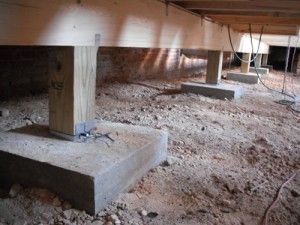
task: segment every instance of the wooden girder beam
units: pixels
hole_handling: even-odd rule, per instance
[[[261,16],[253,16],[233,15],[211,15],[207,17],[209,17],[214,20],[222,22],[224,24],[247,24],[252,23],[250,24],[265,25],[281,25],[296,26],[300,24],[300,16],[299,18],[281,17]]]
[[[243,10],[237,11],[225,10],[227,11],[221,10],[202,10],[196,9],[198,10],[189,10],[192,11],[194,13],[205,16],[223,15],[240,16],[266,16],[271,17],[296,18],[300,19],[300,12],[296,13],[292,12],[291,13],[283,12],[265,12],[257,11],[255,12],[251,11],[247,11]]]
[[[293,26],[278,26],[266,25],[263,30],[263,34],[268,34],[287,35],[297,35],[297,27]],[[229,26],[233,29],[242,33],[249,33],[249,25],[247,24],[232,24]],[[251,27],[252,33],[257,33],[257,34],[261,33],[261,31],[262,25],[252,25]]]
[[[190,1],[192,0],[187,1],[179,0],[169,0],[169,2],[173,2],[187,9],[196,10],[204,10],[235,11],[240,11],[269,12],[273,12],[296,13],[300,13],[300,1],[290,0],[283,1],[265,0],[251,0],[253,1],[245,0],[217,0],[213,1],[209,0],[198,0]]]
[[[298,35],[298,28],[300,24],[300,1],[294,0],[279,1],[267,0],[190,0],[169,0],[169,1],[197,14],[201,15],[201,16],[210,18],[213,21],[225,25],[229,24],[232,28],[240,32],[249,32],[248,23],[253,25],[252,33],[258,33],[262,30],[260,25],[266,26],[264,33],[273,34]]]

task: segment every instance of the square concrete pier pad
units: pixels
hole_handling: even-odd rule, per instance
[[[258,79],[257,74],[251,73],[232,72],[228,72],[226,78],[228,80],[238,81],[238,82],[250,84],[258,84],[259,80],[259,77]]]
[[[262,65],[261,68],[266,68],[270,70],[268,71],[272,71],[273,69],[273,65]]]
[[[32,126],[11,131],[0,133],[0,186],[11,185],[14,183],[19,183],[25,186],[32,186],[46,188],[57,194],[63,199],[70,202],[73,207],[84,210],[91,214],[95,214],[102,209],[120,193],[127,190],[150,169],[158,165],[162,161],[166,159],[167,151],[167,142],[168,136],[167,132],[148,128],[129,125],[102,122],[97,124],[99,133],[104,134],[110,133],[108,137],[104,136],[100,138],[87,140],[86,142],[73,142],[61,140],[49,135],[48,127],[44,126]]]
[[[257,72],[261,75],[265,75],[269,74],[269,69],[267,68],[257,68]],[[255,68],[254,67],[250,67],[250,68],[249,72],[252,73],[256,73]]]
[[[222,83],[214,85],[213,84],[209,84],[197,82],[186,82],[188,83],[184,83],[180,86],[183,92],[187,92],[204,95],[205,96],[220,99],[234,99],[239,98],[243,95],[243,90],[241,86]]]

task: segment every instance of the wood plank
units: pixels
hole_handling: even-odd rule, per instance
[[[49,106],[49,126],[51,131],[53,131],[69,135],[76,135],[76,125],[94,119],[95,107],[96,70],[97,47],[58,47],[51,53],[52,61],[56,62],[50,65],[50,73]]]
[[[257,68],[260,68],[262,64],[262,54],[258,54],[255,60],[255,64]]]
[[[249,73],[250,68],[250,62],[249,62],[251,59],[251,54],[247,53],[244,53],[243,56],[243,60],[248,61],[249,63],[241,62],[241,72],[244,73]]]
[[[288,46],[288,42],[289,36],[287,35],[270,35],[266,34],[262,36],[262,41],[269,44],[273,46],[281,46],[286,47]],[[297,42],[298,37],[296,36],[291,36],[291,47],[295,47],[296,46],[296,42],[298,44],[297,47],[300,47],[300,41]],[[258,34],[254,34],[253,37],[257,39],[259,36]]]
[[[269,54],[263,54],[262,57],[262,65],[268,65],[268,58]]]
[[[75,130],[74,125],[74,94],[73,90],[74,76],[74,63],[73,58],[74,56],[73,47],[59,47],[51,52],[51,58],[50,62],[54,62],[54,64],[50,64],[49,72],[50,74],[49,101],[49,128],[54,131],[61,132],[67,134],[73,135]]]
[[[97,53],[98,47],[75,47],[74,52],[74,89],[73,87],[74,95],[74,123],[76,124],[90,120],[95,119],[95,104],[96,82],[97,58]]]
[[[265,26],[264,27],[264,34],[268,34],[287,35],[297,35],[297,27],[295,26],[286,26],[288,25],[282,26],[267,25]],[[244,33],[249,33],[249,25],[247,24],[231,24],[230,27],[237,31]],[[262,25],[252,25],[252,33],[255,33],[260,34]]]
[[[78,4],[78,1],[70,0],[45,0],[41,1],[31,0],[0,0],[0,45],[33,45],[68,46],[94,46],[96,33],[101,36],[100,40],[101,46],[132,47],[161,48],[185,48],[219,50],[230,51],[230,46],[227,38],[227,32],[218,25],[201,19],[200,17],[196,16],[172,6],[168,7],[168,16],[166,13],[166,5],[160,1],[146,0],[118,0],[114,1],[100,0],[85,0]],[[242,35],[232,31],[233,43],[238,44]]]
[[[259,16],[276,17],[291,18],[300,18],[300,14],[298,11],[297,13],[293,12],[271,12],[251,11],[247,11],[242,9],[238,11],[232,10],[225,10],[227,11],[221,10],[217,10],[213,9],[209,10],[201,10],[197,9],[199,10],[190,10],[194,13],[205,16],[219,16],[223,15],[228,16],[250,16],[254,17]]]
[[[227,1],[217,0],[213,1],[203,0],[196,1],[176,1],[176,3],[183,7],[187,9],[191,9],[214,10],[220,10],[227,11],[225,10],[237,11],[242,10],[246,11],[265,12],[290,12],[299,13],[300,9],[300,2],[291,0],[281,1],[267,0],[237,1]]]
[[[178,5],[186,9],[205,17],[209,17],[209,19],[219,24],[227,25],[244,24],[265,25],[274,25],[274,27],[266,29],[266,33],[271,34],[276,34],[295,35],[297,27],[300,23],[300,1],[294,0],[277,1],[269,0],[216,0],[212,1],[204,0],[171,0],[170,2]],[[245,32],[245,29],[241,28],[235,29],[240,32]],[[288,25],[288,29],[284,28]]]
[[[287,25],[292,26],[292,25],[296,26],[300,24],[300,17],[298,18],[282,17],[262,16],[246,16],[226,15],[210,15],[209,18],[222,23],[225,24],[248,24],[269,25]]]
[[[206,78],[206,83],[211,84],[217,84],[220,82],[222,69],[223,59],[223,52],[221,51],[208,51],[208,60]]]

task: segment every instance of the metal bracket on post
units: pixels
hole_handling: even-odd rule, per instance
[[[75,126],[75,135],[71,135],[62,133],[57,131],[51,130],[50,129],[50,133],[56,136],[57,137],[63,138],[63,139],[71,141],[76,141],[80,140],[80,137],[81,135],[89,133],[89,132],[97,127],[96,124],[96,120],[92,119],[94,120],[90,120],[83,122],[77,123]]]
[[[82,134],[90,132],[90,131],[96,127],[96,121],[94,120],[88,120],[88,121],[77,123],[75,126],[75,132],[76,136],[78,136]]]

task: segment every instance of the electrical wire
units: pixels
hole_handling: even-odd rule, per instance
[[[293,174],[292,175],[289,179],[284,182],[280,187],[273,202],[272,203],[267,209],[264,214],[261,224],[262,225],[267,225],[269,214],[272,209],[273,209],[274,205],[278,202],[284,187],[293,180],[296,175],[300,172],[300,170],[297,171]]]
[[[253,56],[253,60],[249,61],[251,62],[242,60],[240,57],[237,57],[240,61],[247,63],[254,62],[254,66],[256,74],[258,78],[263,85],[263,86],[269,90],[283,95],[292,99],[293,100],[286,100],[286,99],[278,101],[277,103],[282,104],[287,106],[287,109],[297,113],[300,113],[300,111],[295,109],[293,106],[295,106],[296,103],[295,98],[297,96],[289,94],[284,91],[279,91],[271,88],[266,85],[262,80],[257,70],[256,62],[254,57]],[[252,52],[252,57],[254,54],[254,49],[253,44],[252,31],[251,24],[249,24],[249,31],[250,35]],[[231,37],[230,32],[230,27],[228,24],[228,33],[231,46],[232,49],[235,55],[236,56],[237,56],[237,54],[233,46]],[[262,27],[262,31],[260,35],[260,39],[259,41],[261,42],[261,40],[263,32],[263,25]],[[256,55],[256,57],[259,50],[260,44],[260,43],[259,43]]]
[[[251,52],[253,59],[250,61],[246,61],[238,57],[237,53],[234,48],[232,42],[232,40],[230,32],[230,25],[228,25],[228,34],[231,47],[234,54],[241,62],[248,63],[254,62],[254,66],[256,74],[259,80],[264,87],[273,92],[278,93],[287,97],[291,98],[293,100],[285,100],[287,99],[277,101],[277,103],[284,105],[286,105],[288,110],[292,111],[294,113],[300,113],[300,110],[295,109],[296,101],[295,102],[296,96],[296,95],[289,94],[284,91],[279,91],[271,88],[265,84],[258,73],[255,59],[254,54],[253,40],[252,33],[252,28],[250,23],[249,26],[249,30],[251,43],[252,53]],[[262,37],[263,33],[264,26],[262,26],[259,40],[258,49],[257,47],[256,57],[257,57],[259,50]]]
[[[252,47],[252,60],[248,61],[245,60],[239,57],[237,53],[234,48],[232,41],[230,29],[230,25],[228,23],[228,32],[230,44],[234,54],[236,58],[238,58],[241,62],[248,63],[254,62],[254,65],[255,71],[260,81],[266,88],[270,90],[284,95],[293,99],[293,101],[283,100],[278,101],[279,104],[282,104],[287,105],[287,108],[294,112],[300,113],[300,110],[296,110],[293,106],[295,106],[296,102],[295,101],[295,96],[288,94],[284,92],[280,92],[269,87],[262,81],[258,72],[257,69],[255,61],[258,56],[259,48],[260,50],[261,41],[263,33],[264,26],[262,26],[260,35],[259,40],[259,42],[256,54],[254,55],[253,45],[252,40],[252,32],[250,32]],[[209,18],[205,16],[199,16],[199,14],[193,13],[179,6],[168,1],[158,0],[159,1],[164,3],[168,5],[170,4],[175,7],[190,13],[196,16],[198,16],[205,20],[219,25],[223,27],[223,24],[218,23]],[[294,62],[294,56],[296,52],[296,48],[295,46],[292,63]],[[299,40],[299,35],[298,38]],[[297,42],[298,44],[298,39]]]
[[[300,35],[298,35],[297,38],[294,49],[291,65],[291,72],[294,72],[292,71],[295,67],[295,56],[297,49],[300,37]],[[300,113],[300,108],[299,110],[295,108],[296,104],[300,102],[297,102],[293,105],[289,106],[289,109],[293,112],[291,113],[297,112],[295,113]],[[295,92],[294,83],[294,79],[292,77],[292,83],[291,81],[292,85],[293,93],[296,97]],[[296,76],[297,70],[296,68],[294,75],[295,76]]]
[[[294,100],[295,100],[295,96],[289,94],[285,92],[279,91],[271,88],[266,85],[261,78],[257,70],[257,66],[255,60],[254,63],[254,68],[257,76],[259,80],[263,85],[263,86],[269,90],[283,95],[291,98]],[[252,51],[252,55],[255,53],[253,53],[254,51],[253,42],[252,31],[251,24],[249,24],[249,29],[251,44]]]
[[[256,74],[257,74],[258,78],[263,85],[264,86],[268,89],[274,92],[276,92],[283,95],[284,97],[288,97],[292,99],[293,100],[285,100],[287,99],[280,100],[275,102],[282,105],[285,105],[287,109],[293,113],[295,116],[295,113],[300,113],[300,110],[298,110],[295,108],[296,104],[296,95],[288,94],[284,87],[283,90],[281,92],[277,90],[271,88],[266,85],[262,80],[257,70],[256,62],[254,60],[254,66]],[[253,45],[253,42],[251,24],[249,24],[249,28],[251,43],[252,51],[252,55],[254,51]],[[289,52],[288,50],[287,53],[285,71],[285,77],[287,74],[287,69]],[[290,38],[289,40],[289,46],[290,44]],[[285,81],[283,82],[285,83]],[[285,84],[284,85],[285,88]]]
[[[234,48],[232,41],[230,29],[230,25],[228,23],[227,29],[228,27],[228,33],[230,44],[235,56],[242,62],[246,63],[250,63],[255,61],[258,55],[259,50],[260,48],[262,36],[263,34],[264,26],[262,26],[260,35],[259,42],[256,54],[253,58],[252,60],[248,61],[245,60],[239,57],[237,53]]]
[[[257,70],[256,61],[252,60],[254,62],[254,66],[256,74],[258,78],[263,85],[265,87],[270,90],[274,92],[276,92],[292,99],[294,99],[292,101],[284,99],[279,101],[280,104],[287,105],[287,108],[292,110],[294,112],[300,113],[300,111],[293,108],[293,107],[296,103],[295,98],[297,97],[294,95],[287,94],[285,88],[281,91],[276,90],[269,87],[263,82]],[[261,224],[266,225],[267,225],[269,213],[277,202],[278,202],[283,189],[297,174],[300,171],[297,171],[286,181],[282,184],[278,191],[274,201],[273,202],[266,210],[264,214],[263,219]],[[252,56],[253,58],[254,52],[253,42],[251,24],[249,24],[249,30],[251,42]],[[229,38],[233,52],[237,57],[237,54],[234,49],[232,43],[231,37],[229,29],[230,29],[229,24],[228,26],[228,30]],[[285,77],[287,74],[287,68],[288,62],[289,50],[288,48],[287,55],[285,71]],[[256,55],[256,57],[259,50],[259,47],[258,47]],[[262,32],[260,36],[260,42],[261,40]],[[289,40],[289,48],[290,46],[290,38]],[[240,59],[242,61],[239,57],[236,58]],[[262,29],[263,31],[263,27],[262,25]],[[251,62],[247,62],[245,63],[249,63]],[[285,84],[284,83],[284,88],[285,86]]]

